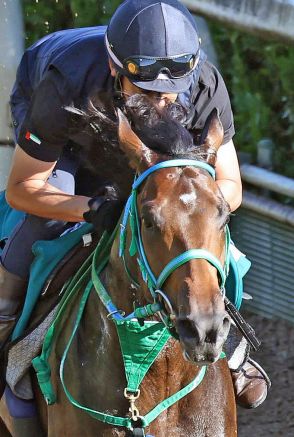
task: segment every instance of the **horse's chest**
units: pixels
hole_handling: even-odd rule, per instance
[[[179,345],[175,340],[171,339],[164,348],[150,368],[148,372],[143,380],[140,388],[141,392],[139,403],[144,414],[149,411],[162,401],[181,389],[182,383],[182,376],[185,369],[185,362],[182,360]]]

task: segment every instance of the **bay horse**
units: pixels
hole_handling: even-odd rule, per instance
[[[229,331],[230,322],[224,306],[223,292],[228,254],[226,225],[230,211],[213,177],[217,151],[223,140],[223,130],[216,111],[208,118],[198,147],[180,123],[165,117],[142,96],[133,96],[126,104],[127,117],[119,110],[119,125],[118,130],[120,146],[137,175],[120,224],[121,231],[114,234],[109,259],[99,276],[103,289],[112,302],[98,296],[97,281],[88,288],[88,298],[84,303],[83,315],[78,326],[76,321],[80,306],[79,300],[65,310],[62,334],[58,336],[50,361],[53,385],[58,401],[49,407],[37,396],[44,428],[50,437],[81,437],[140,436],[147,435],[158,437],[232,437],[237,435],[235,396],[227,361],[222,356],[222,349]],[[116,326],[123,324],[124,314],[131,314],[130,327],[134,316],[139,327],[149,322],[151,329],[159,324],[168,334],[167,340],[143,379],[136,393],[128,393],[123,361]],[[203,380],[179,400],[156,416],[145,428],[142,419],[160,403],[199,378]],[[132,428],[96,420],[94,411],[103,412],[104,416],[126,417],[130,411]],[[158,147],[167,131],[171,142],[166,149]],[[93,263],[92,275],[98,280],[98,276]]]

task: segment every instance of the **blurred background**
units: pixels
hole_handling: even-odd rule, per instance
[[[255,411],[239,411],[239,437],[294,436],[294,350],[294,297],[293,293],[294,277],[294,64],[294,0],[182,0],[195,16],[203,46],[212,62],[218,66],[225,80],[231,99],[234,114],[236,133],[234,140],[238,152],[244,186],[244,198],[242,206],[232,219],[231,228],[235,244],[252,260],[252,267],[245,279],[245,290],[254,297],[242,305],[242,310],[254,327],[263,344],[262,349],[255,357],[269,372],[274,385],[267,402]],[[13,147],[13,141],[9,111],[9,95],[23,50],[44,35],[61,29],[106,24],[121,0],[0,0],[0,190],[5,188]]]

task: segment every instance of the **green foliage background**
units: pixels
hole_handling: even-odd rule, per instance
[[[294,89],[293,85],[294,71],[294,46],[279,43],[264,41],[259,38],[227,28],[215,23],[209,23],[219,59],[220,67],[230,93],[235,117],[236,132],[235,143],[238,149],[250,153],[254,161],[256,154],[256,143],[263,138],[271,138],[275,143],[274,170],[294,178]],[[44,35],[60,29],[106,24],[121,0],[23,0],[26,36],[26,45],[28,46]]]
[[[46,34],[62,29],[78,27],[94,26],[96,25],[107,24],[114,11],[121,2],[121,0],[22,0],[25,21],[26,45],[28,46]]]
[[[274,170],[294,178],[294,88],[293,84],[294,74],[294,46],[283,43],[265,41],[257,37],[233,30],[214,23],[209,23],[219,59],[220,67],[229,91],[234,111],[236,130],[236,136],[234,140],[239,149],[251,153],[253,160],[256,156],[256,143],[263,138],[271,138],[275,145],[274,154]]]

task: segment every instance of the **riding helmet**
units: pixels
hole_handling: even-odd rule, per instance
[[[178,93],[186,90],[190,87],[193,73],[199,68],[201,53],[197,31],[194,19],[186,7],[177,0],[125,0],[116,10],[108,26],[105,39],[106,45],[110,59],[119,73],[128,77],[131,82],[142,89],[160,92]]]

